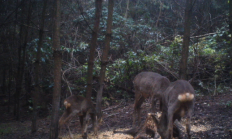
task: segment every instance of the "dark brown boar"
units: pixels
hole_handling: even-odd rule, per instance
[[[169,79],[157,73],[151,72],[140,72],[135,78],[133,82],[134,83],[135,93],[134,111],[133,116],[133,127],[135,126],[137,118],[136,120],[136,113],[138,116],[138,120],[139,120],[138,124],[140,124],[141,121],[140,116],[140,112],[141,106],[145,99],[149,97],[151,98],[152,108],[153,113],[155,110],[156,100],[158,99],[159,101],[161,97],[160,97],[162,92],[167,88],[170,83]],[[162,107],[162,102],[160,101],[160,107]]]
[[[169,86],[162,95],[162,105],[163,103],[162,110],[162,114],[160,120],[160,121],[156,119],[157,118],[153,115],[154,122],[156,123],[158,133],[159,133],[162,139],[172,139],[173,137],[173,125],[175,120],[181,120],[182,117],[186,117],[186,126],[187,134],[189,139],[191,138],[191,132],[190,134],[191,127],[190,122],[192,114],[194,107],[195,97],[195,93],[193,88],[189,82],[184,80],[177,80],[169,85]]]
[[[87,123],[86,116],[89,114],[91,118],[94,130],[94,133],[96,137],[97,135],[97,118],[95,109],[93,104],[91,100],[86,99],[85,97],[81,96],[72,95],[64,100],[64,105],[66,109],[63,114],[59,120],[59,125],[60,127],[66,123],[71,117],[78,115],[80,119],[80,122],[82,131],[82,135],[83,139],[87,139]]]

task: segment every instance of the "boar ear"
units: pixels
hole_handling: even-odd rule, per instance
[[[70,106],[71,108],[71,103],[70,103],[66,100],[65,99],[64,104],[64,105],[67,110]]]

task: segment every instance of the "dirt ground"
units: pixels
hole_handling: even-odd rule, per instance
[[[232,91],[231,93],[222,94],[215,96],[197,96],[194,111],[193,117],[191,122],[193,135],[192,136],[193,139],[232,139]],[[118,102],[108,107],[104,108],[103,112],[104,114],[104,121],[99,129],[99,139],[133,139],[133,137],[129,135],[119,134],[113,134],[113,130],[125,130],[131,128],[132,123],[133,105],[133,100],[127,102],[122,100],[118,100]],[[0,139],[49,139],[50,121],[50,116],[40,119],[38,123],[39,128],[37,133],[31,134],[30,129],[31,122],[28,117],[27,117],[19,122],[15,121],[11,116],[1,111],[0,118]],[[78,119],[72,119],[69,125],[73,137],[77,139],[81,138],[80,133],[80,127]],[[142,106],[142,120],[144,121],[150,107],[148,102],[144,102]],[[60,138],[67,139],[69,138],[68,129],[62,129],[60,133]],[[94,138],[91,130],[89,134],[88,133],[89,138]]]

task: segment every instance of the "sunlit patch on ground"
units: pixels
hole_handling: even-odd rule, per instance
[[[195,126],[197,125],[192,125],[191,127],[191,131],[194,132],[207,131],[211,129],[211,125],[201,125]]]
[[[122,134],[120,133],[114,134],[113,131],[99,131],[98,138],[101,139],[133,139],[133,137],[129,135]],[[76,139],[82,139],[81,134],[73,134],[73,138]],[[70,139],[70,135],[67,134],[63,136],[62,135],[61,139]],[[88,137],[91,139],[94,139],[95,138],[92,132],[90,133],[88,133]],[[119,130],[126,130],[129,128],[125,128],[123,129],[116,129]]]

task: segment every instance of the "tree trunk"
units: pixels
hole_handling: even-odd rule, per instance
[[[127,4],[126,11],[124,17],[126,19],[127,19],[129,8],[129,1],[131,0],[127,0]]]
[[[12,79],[12,68],[13,68],[11,60],[10,59],[10,64],[9,69],[10,67],[9,71],[9,75],[8,73],[9,77],[7,78],[9,78],[8,83],[8,113],[10,113],[11,99],[11,93]]]
[[[160,6],[159,13],[156,24],[156,27],[158,27],[161,14],[162,14],[163,3],[160,1],[158,2],[160,2]]]
[[[232,0],[229,0],[229,32],[231,35],[231,42],[232,40]],[[232,42],[231,43],[232,45]]]
[[[230,51],[229,49],[230,53],[229,51],[230,57],[230,61],[232,64],[232,0],[229,0],[229,34],[231,35],[230,38],[230,45],[229,43],[230,47]],[[232,67],[231,65],[230,72],[232,72]]]
[[[3,76],[2,81],[2,94],[5,95],[6,95],[6,65],[8,64],[4,63],[3,66],[4,64],[3,69],[2,78]]]
[[[186,0],[185,15],[184,32],[183,42],[182,49],[180,65],[180,69],[179,73],[180,79],[185,79],[186,81],[187,77],[187,63],[189,51],[190,34],[190,31],[191,19],[193,3],[192,0]]]
[[[19,120],[20,118],[20,96],[22,89],[23,77],[25,65],[26,55],[26,49],[28,38],[28,33],[30,21],[31,13],[31,0],[26,2],[28,2],[28,11],[26,13],[28,13],[26,27],[22,27],[25,25],[21,25],[20,34],[21,42],[18,51],[18,58],[19,60],[17,72],[16,86],[15,101],[15,112],[16,120]],[[21,13],[25,15],[25,11]],[[22,8],[23,9],[26,7]],[[23,24],[23,21],[22,22]],[[23,31],[24,30],[26,31]]]
[[[40,71],[41,55],[41,50],[43,43],[44,30],[43,32],[44,26],[45,15],[47,4],[47,0],[44,0],[44,4],[42,12],[40,27],[39,32],[39,39],[38,43],[36,59],[35,66],[35,90],[33,92],[33,112],[31,132],[33,133],[37,131],[37,109],[40,96],[41,98],[40,78]]]
[[[22,82],[20,78],[21,70],[20,72],[21,67],[20,69],[21,65],[21,52],[22,46],[21,46],[23,38],[22,35],[23,37],[22,33],[23,34],[22,32],[23,28],[22,30],[23,26],[21,25],[20,24],[20,28],[19,37],[20,39],[18,49],[18,63],[17,67],[16,80],[16,88],[14,96],[14,116],[16,116],[16,120],[17,118],[18,120],[17,115],[19,115],[19,96],[21,92],[21,82]],[[25,5],[24,1],[22,1],[22,9],[21,7],[22,13],[25,13],[25,9],[24,5]],[[17,18],[17,13],[16,15],[16,20]],[[24,23],[22,19],[21,21],[23,23]]]
[[[100,18],[102,9],[102,0],[96,0],[95,3],[96,7],[95,16],[95,23],[94,28],[92,33],[92,37],[90,45],[90,51],[88,63],[87,82],[86,97],[87,99],[91,99],[92,91],[92,82],[93,78],[92,80],[93,72],[94,60],[95,52],[95,48],[97,44],[97,39],[99,27],[100,22]]]
[[[54,21],[53,36],[53,47],[54,65],[54,85],[53,92],[52,111],[51,122],[50,135],[50,139],[57,139],[58,135],[58,125],[59,111],[60,103],[61,85],[61,72],[62,60],[62,56],[60,44],[60,1],[58,0],[54,0],[54,16],[53,23]]]
[[[8,107],[8,112],[10,112],[11,98],[11,89],[12,81],[11,83],[13,76],[12,77],[13,69],[13,63],[12,65],[13,61],[12,54],[10,56],[10,67],[11,65],[10,69],[9,74],[10,72],[9,77],[9,84],[8,89],[9,87],[8,91],[9,89],[9,93],[8,100],[9,98],[8,102],[9,100]],[[18,0],[16,0],[16,7],[15,12],[16,10],[15,14],[14,29],[14,34],[12,39],[13,41],[14,42],[12,47],[14,48],[14,45],[17,46],[17,41],[16,36],[17,32],[16,34],[17,27],[18,13]],[[16,111],[16,104],[14,101],[14,114],[17,114],[15,113]],[[11,48],[9,46],[9,52],[11,52]],[[16,99],[16,98],[17,97],[13,98]]]
[[[102,56],[101,61],[101,68],[100,72],[99,87],[100,85],[97,95],[97,102],[96,109],[98,118],[101,118],[102,114],[101,116],[101,110],[102,94],[104,86],[104,80],[105,76],[106,66],[108,62],[108,52],[110,48],[110,43],[111,39],[112,31],[111,32],[112,26],[113,12],[114,0],[110,0],[109,2],[108,0],[108,13],[107,26],[105,40],[105,45]]]

